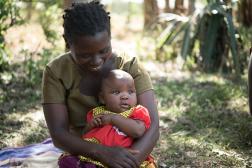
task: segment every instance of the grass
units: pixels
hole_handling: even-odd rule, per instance
[[[49,136],[43,116],[41,109],[40,103],[41,95],[41,83],[42,73],[39,68],[34,75],[36,74],[38,80],[32,82],[31,79],[26,73],[27,72],[24,68],[19,65],[11,65],[10,67],[11,71],[1,74],[0,86],[0,102],[1,106],[0,113],[0,149],[6,147],[20,146],[29,144],[39,142],[43,140]]]
[[[248,114],[247,95],[247,87],[245,78],[237,83],[222,76],[216,75],[211,75],[198,74],[194,75],[190,75],[185,79],[179,80],[167,79],[156,81],[155,88],[159,103],[161,126],[161,136],[158,144],[153,153],[158,159],[160,166],[167,167],[248,167],[252,166],[252,117]]]

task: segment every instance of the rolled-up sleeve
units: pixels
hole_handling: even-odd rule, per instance
[[[55,75],[47,65],[43,73],[42,86],[42,104],[53,103],[65,103],[65,100],[66,90],[64,87],[62,80]]]
[[[136,90],[138,95],[148,90],[152,90],[153,88],[152,84],[151,79],[148,73],[135,57],[133,57],[130,61],[126,62],[124,66],[124,70],[125,70],[131,74],[134,79]]]

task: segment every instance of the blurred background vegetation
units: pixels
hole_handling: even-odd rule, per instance
[[[161,62],[165,62],[171,60],[183,60],[179,62],[175,62],[186,68],[196,69],[205,72],[214,72],[233,73],[238,76],[244,73],[246,69],[248,60],[249,50],[251,46],[252,32],[251,26],[252,22],[252,15],[250,11],[252,7],[251,1],[247,0],[190,0],[155,0],[121,1],[105,0],[102,1],[115,17],[112,16],[112,26],[115,33],[114,37],[125,38],[127,29],[136,32],[140,36],[136,39],[133,38],[131,43],[135,43],[138,56],[144,59],[147,58]],[[1,12],[0,17],[1,24],[0,31],[0,71],[1,75],[0,82],[5,83],[15,76],[13,68],[20,69],[25,69],[24,73],[31,83],[40,83],[41,76],[38,72],[50,58],[64,52],[64,43],[62,39],[62,20],[61,18],[64,8],[69,7],[74,0],[31,1],[3,0],[0,3]],[[141,45],[146,42],[152,50],[147,53],[143,52],[146,46]]]
[[[159,108],[161,112],[161,131],[163,135],[153,154],[160,160],[160,166],[175,165],[193,165],[197,167],[238,167],[252,165],[251,156],[252,135],[251,130],[251,118],[248,117],[246,80],[249,50],[252,45],[252,0],[246,0],[108,0],[100,0],[111,13],[112,37],[113,50],[118,53],[126,53],[131,56],[136,56],[144,62],[152,77],[159,102]],[[41,91],[41,80],[44,66],[54,57],[65,52],[65,44],[62,37],[63,30],[62,25],[62,16],[64,9],[69,7],[73,1],[82,2],[86,0],[43,0],[39,1],[25,0],[0,0],[0,122],[0,148],[11,146],[19,146],[41,141],[49,136],[43,117],[40,103]],[[196,141],[201,144],[195,146]]]

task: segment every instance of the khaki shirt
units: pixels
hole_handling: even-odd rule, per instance
[[[46,65],[43,75],[42,88],[42,104],[57,103],[61,103],[66,105],[69,115],[69,120],[71,128],[84,127],[86,122],[86,115],[89,110],[99,105],[96,97],[92,96],[88,96],[81,93],[79,88],[81,77],[80,72],[77,67],[72,58],[70,53],[67,53],[58,57],[57,57]],[[140,67],[138,60],[134,57],[126,61],[125,58],[120,56],[116,56],[115,61],[115,65],[116,69],[121,69],[131,74],[134,79],[136,90],[138,95],[148,90],[153,89],[150,78],[148,74],[141,65]]]

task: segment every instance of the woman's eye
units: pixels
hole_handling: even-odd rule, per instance
[[[88,59],[92,57],[89,55],[78,55],[77,58],[80,59]]]
[[[104,54],[110,51],[110,47],[108,47],[100,51],[101,54]]]

